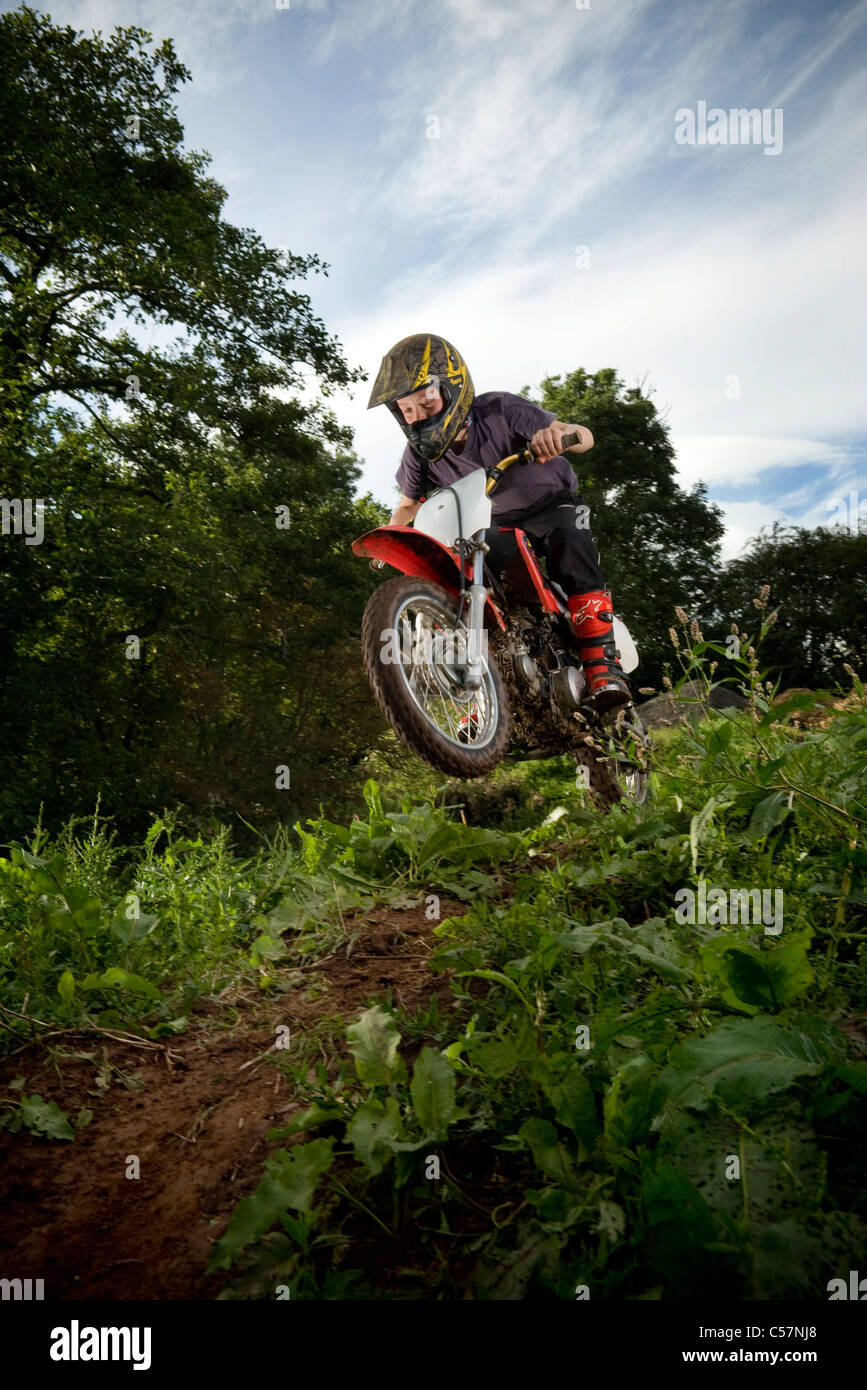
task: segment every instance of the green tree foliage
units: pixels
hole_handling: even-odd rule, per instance
[[[236,446],[214,444],[195,472],[164,469],[165,500],[150,495],[98,437],[66,418],[51,454],[44,422],[26,473],[36,495],[51,497],[43,545],[27,547],[19,536],[3,538],[3,658],[0,679],[0,719],[8,734],[0,750],[0,805],[5,833],[18,833],[43,801],[48,822],[94,805],[98,793],[105,811],[137,826],[144,812],[179,799],[195,809],[240,812],[247,820],[293,813],[335,793],[345,770],[380,733],[358,659],[360,617],[374,577],[350,555],[351,538],[383,520],[382,508],[351,498],[357,470],[348,454],[329,457],[315,440],[287,441],[285,450],[241,456]],[[289,766],[289,788],[276,788],[276,766]]]
[[[779,675],[784,686],[806,686],[815,690],[851,684],[843,667],[847,663],[862,674],[867,666],[867,536],[846,534],[825,528],[810,530],[775,523],[770,530],[753,539],[746,553],[726,565],[721,592],[723,618],[729,615],[747,630],[754,621],[753,597],[763,583],[771,586],[770,604],[779,609],[778,619],[765,640],[762,657],[770,670]]]
[[[220,216],[227,191],[207,175],[208,155],[187,152],[171,97],[191,75],[176,57],[170,39],[150,53],[143,29],[118,29],[110,39],[80,36],[25,8],[0,18],[0,83],[5,94],[0,267],[4,291],[0,361],[7,421],[27,415],[29,404],[59,391],[94,413],[104,412],[110,401],[129,401],[132,417],[117,437],[122,450],[159,489],[159,464],[178,461],[216,425],[242,443],[299,425],[304,410],[273,398],[271,389],[303,386],[300,363],[314,369],[324,393],[358,379],[292,282],[326,268],[316,255],[301,257],[268,248],[254,232],[233,227]],[[149,323],[164,325],[189,334],[171,350],[143,347],[129,328]]]
[[[351,538],[383,520],[383,509],[353,496],[358,473],[347,435],[319,400],[305,406],[289,394],[316,377],[323,396],[357,379],[294,283],[322,267],[317,257],[284,256],[220,217],[226,192],[206,174],[207,156],[186,153],[170,97],[188,76],[167,41],[152,53],[137,28],[87,39],[25,9],[0,17],[0,74],[6,110],[0,221],[0,495],[45,500],[44,541],[30,546],[16,533],[0,536],[0,720],[0,825],[7,836],[25,830],[43,801],[47,825],[101,802],[131,830],[167,800],[259,818],[313,809],[379,731],[358,658],[358,631],[372,576],[350,553]],[[162,346],[142,345],[148,325],[177,340]],[[280,764],[290,768],[288,788],[275,786]]]
[[[537,402],[563,421],[585,424],[594,433],[594,448],[589,454],[571,456],[581,493],[591,510],[590,522],[617,611],[625,616],[642,658],[637,674],[641,684],[656,685],[672,653],[668,633],[676,603],[701,617],[709,616],[719,573],[719,542],[724,530],[720,508],[708,501],[703,483],[685,493],[676,480],[674,451],[667,427],[640,387],[626,388],[612,368],[590,374],[583,370],[542,380]]]

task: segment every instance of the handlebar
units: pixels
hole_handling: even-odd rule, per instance
[[[499,483],[504,472],[515,463],[528,463],[533,462],[535,457],[529,447],[503,459],[489,471],[485,494],[490,495]],[[566,449],[580,442],[580,433],[577,431],[571,434],[562,436],[561,449]]]

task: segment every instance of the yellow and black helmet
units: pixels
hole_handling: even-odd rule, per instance
[[[444,338],[431,334],[415,334],[396,343],[383,358],[369,401],[368,409],[385,404],[396,419],[414,451],[428,463],[439,459],[449,448],[465,423],[474,398],[474,388],[466,363],[455,347]],[[407,424],[396,401],[428,385],[438,388],[444,404],[440,413],[414,425]]]

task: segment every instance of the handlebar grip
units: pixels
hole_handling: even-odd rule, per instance
[[[561,448],[565,449],[581,442],[580,432],[576,431],[571,434],[562,436]]]

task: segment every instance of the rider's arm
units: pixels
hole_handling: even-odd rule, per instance
[[[390,520],[390,525],[408,525],[415,516],[421,505],[421,500],[411,498],[402,493],[400,501]]]

